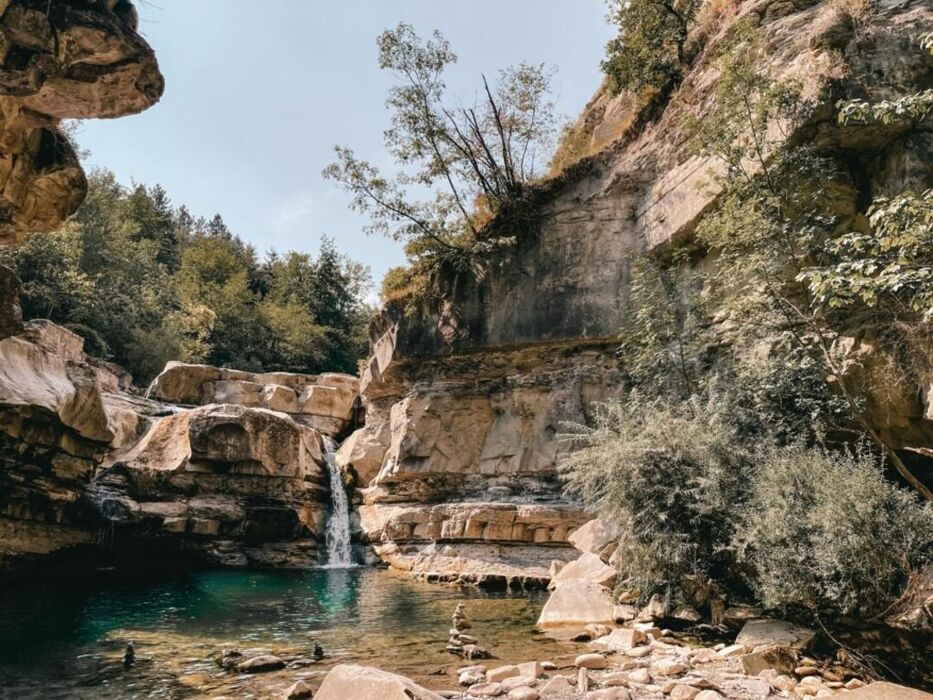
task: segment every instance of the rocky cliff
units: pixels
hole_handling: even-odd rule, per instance
[[[913,93],[933,85],[933,61],[917,46],[916,37],[933,26],[930,3],[913,0],[881,0],[859,27],[833,2],[759,0],[730,6],[717,21],[704,27],[698,59],[655,119],[643,119],[632,96],[598,94],[579,122],[599,150],[534,190],[533,225],[517,233],[516,248],[487,259],[484,276],[452,275],[440,280],[442,291],[435,299],[404,308],[387,308],[374,327],[374,352],[361,380],[367,424],[343,445],[338,457],[358,478],[362,532],[390,564],[434,578],[508,578],[520,572],[532,578],[547,575],[547,559],[568,559],[567,534],[583,521],[581,512],[563,498],[554,468],[562,421],[584,421],[590,402],[623,392],[615,338],[624,318],[630,264],[635,254],[688,241],[696,224],[716,203],[718,163],[690,155],[682,126],[689,115],[701,117],[710,108],[717,76],[713,54],[726,29],[742,17],[757,26],[768,45],[766,69],[779,79],[796,79],[818,104],[814,118],[785,139],[811,141],[834,158],[853,184],[840,211],[858,217],[871,197],[933,182],[933,134],[927,129],[907,135],[901,126],[838,126],[831,105],[844,98],[885,99]],[[879,399],[874,414],[890,440],[913,449],[933,447],[928,393],[907,391],[894,402]],[[849,352],[871,350],[864,339],[852,338]]]

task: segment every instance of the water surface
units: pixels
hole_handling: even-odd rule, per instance
[[[434,688],[454,687],[456,669],[465,663],[444,651],[454,605],[464,602],[476,636],[502,663],[535,659],[565,658],[576,652],[577,645],[556,642],[534,631],[534,624],[547,594],[508,594],[420,583],[394,572],[365,568],[286,572],[217,571],[193,574],[161,582],[98,586],[91,590],[78,586],[56,585],[0,590],[0,697],[72,698],[275,697],[299,677],[315,685],[329,666],[344,660],[368,664],[409,675]],[[258,677],[224,672],[210,657],[232,647],[248,653],[275,652],[290,662],[290,669]],[[121,662],[123,648],[130,638],[136,644],[137,662],[127,670]],[[313,663],[309,655],[315,640],[321,642],[328,655],[322,663]]]

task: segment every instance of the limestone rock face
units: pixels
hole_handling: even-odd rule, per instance
[[[17,243],[29,231],[49,230],[58,226],[78,207],[86,192],[86,179],[73,147],[58,127],[62,119],[111,118],[142,111],[158,101],[165,86],[152,50],[136,31],[135,11],[129,3],[90,2],[85,0],[14,0],[0,3],[0,155],[0,244]]]
[[[369,667],[341,663],[330,670],[314,697],[318,700],[399,700],[442,700],[441,696],[418,685],[404,677]]]
[[[262,408],[289,414],[296,419],[330,435],[338,435],[353,421],[360,382],[355,377],[336,373],[325,373],[317,376],[283,372],[253,373],[204,365],[169,362],[159,376],[154,379],[148,390],[148,396],[154,399],[186,405],[233,404],[254,408]]]
[[[287,415],[263,409],[213,404],[158,418],[141,440],[99,473],[90,486],[90,496],[99,514],[117,528],[117,537],[137,542],[142,549],[158,545],[160,540],[169,547],[183,547],[198,556],[223,565],[309,566],[316,562],[318,540],[323,533],[327,478],[321,467],[323,457],[322,436],[314,429],[299,423]]]
[[[352,435],[338,453],[339,463],[356,475],[362,502],[360,510],[362,533],[388,563],[419,575],[454,580],[475,580],[492,585],[547,581],[551,561],[568,561],[578,556],[566,538],[587,519],[577,504],[565,502],[556,469],[558,445],[556,436],[565,421],[582,422],[590,401],[615,395],[620,386],[615,357],[605,343],[584,347],[582,360],[578,348],[536,347],[463,356],[422,358],[410,362],[391,352],[376,353],[363,379],[367,426]]]

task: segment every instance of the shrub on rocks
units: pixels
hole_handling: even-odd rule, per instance
[[[782,448],[769,448],[763,451],[737,543],[741,559],[752,567],[750,582],[766,605],[777,606],[802,603],[816,609],[867,615],[879,614],[893,602],[911,574],[933,559],[933,504],[921,502],[914,494],[887,481],[876,459],[864,451],[844,452],[793,445]]]

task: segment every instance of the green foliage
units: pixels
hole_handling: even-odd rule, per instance
[[[933,188],[918,195],[908,191],[892,198],[882,197],[875,200],[868,212],[872,230],[867,233],[852,231],[826,243],[825,265],[805,269],[797,278],[809,286],[816,303],[831,309],[869,308],[877,310],[882,318],[927,323],[933,321]]]
[[[602,68],[607,77],[610,94],[617,94],[625,90],[635,93],[648,89],[662,90],[680,79],[685,66],[684,50],[690,25],[694,21],[700,0],[609,0],[610,14],[620,33],[608,43]]]
[[[752,462],[751,454],[743,448],[734,427],[727,422],[719,400],[702,401],[696,397],[684,402],[651,400],[634,393],[625,402],[597,404],[591,426],[569,426],[570,432],[563,437],[573,449],[561,456],[559,467],[570,494],[581,498],[590,510],[621,525],[623,532],[615,558],[623,587],[638,589],[645,598],[658,591],[670,594],[688,578],[729,578],[731,559],[728,550]]]
[[[390,89],[386,104],[392,116],[391,126],[384,134],[385,145],[395,162],[395,176],[387,177],[373,164],[358,158],[350,148],[336,147],[337,160],[323,171],[324,176],[340,183],[352,196],[351,207],[369,216],[368,232],[403,241],[415,274],[426,279],[443,267],[461,271],[477,271],[478,260],[492,247],[509,245],[514,241],[508,232],[496,237],[478,235],[491,218],[506,210],[513,218],[521,208],[526,185],[539,173],[554,136],[553,104],[549,96],[550,72],[541,65],[522,64],[502,71],[493,87],[483,78],[483,97],[470,107],[457,106],[447,99],[444,73],[457,59],[445,38],[438,31],[423,41],[408,24],[401,24],[378,37],[380,67],[393,73],[398,83]]]
[[[882,613],[892,603],[912,572],[919,570],[933,558],[933,506],[885,480],[878,460],[865,451],[829,451],[821,447],[808,448],[797,444],[782,448],[768,447],[760,452],[757,471],[736,541],[740,561],[750,566],[752,586],[767,606],[799,604],[824,611],[873,615]]]
[[[0,251],[0,259],[14,269],[23,282],[21,301],[26,318],[48,318],[73,328],[86,339],[86,350],[124,365],[143,383],[160,371],[168,360],[200,361],[243,368],[315,372],[325,370],[355,372],[358,360],[366,354],[369,309],[363,301],[370,285],[368,270],[338,254],[331,240],[325,238],[317,258],[291,252],[282,257],[272,252],[260,263],[254,250],[229,231],[219,215],[208,221],[193,218],[184,207],[174,210],[163,188],[138,185],[126,190],[108,171],[91,173],[87,198],[74,217],[59,232],[30,235],[22,246]]]

